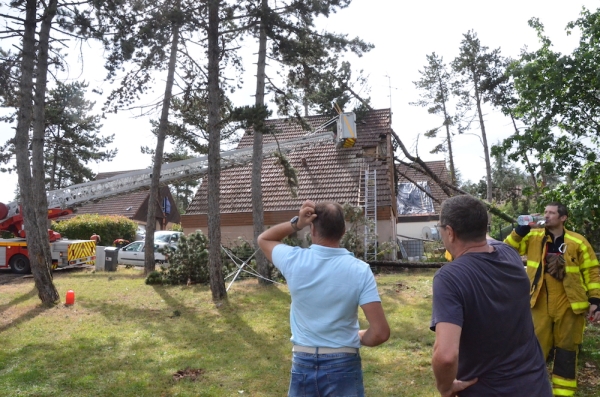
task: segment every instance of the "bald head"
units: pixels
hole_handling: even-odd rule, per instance
[[[326,201],[327,202],[321,202],[316,204],[315,209],[316,218],[313,222],[314,232],[320,237],[327,240],[336,241],[340,241],[345,232],[345,225],[344,212],[342,206],[338,203]]]

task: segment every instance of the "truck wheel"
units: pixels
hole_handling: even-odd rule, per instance
[[[30,262],[28,258],[24,255],[19,254],[13,256],[10,260],[10,266],[13,273],[20,274],[27,274],[31,272],[30,266]]]

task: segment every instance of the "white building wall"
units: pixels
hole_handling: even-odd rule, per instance
[[[239,236],[248,241],[252,241],[253,235],[253,226],[224,226],[221,228],[222,244],[225,246],[235,244]],[[378,231],[378,241],[381,243],[395,240],[395,232],[396,232],[394,223],[388,220],[379,220],[377,225]],[[200,228],[184,228],[184,234],[187,235],[197,230],[201,230],[206,235],[208,232],[207,228],[204,227]],[[299,233],[297,233],[298,237],[304,239],[304,235],[310,232],[310,228],[307,227]]]
[[[418,239],[423,239],[423,227],[435,228],[437,221],[428,221],[426,222],[413,222],[397,223],[396,228],[397,234],[399,239],[413,238]]]

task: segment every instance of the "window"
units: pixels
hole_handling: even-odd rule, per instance
[[[424,190],[431,194],[431,190],[428,181],[416,182],[423,189],[421,189],[412,183],[399,183],[398,186],[397,200],[398,212],[399,215],[426,214],[433,214],[434,212],[433,200],[422,190]]]
[[[171,210],[171,204],[168,198],[169,197],[165,197],[164,196],[163,201],[162,209],[165,214],[170,214]]]

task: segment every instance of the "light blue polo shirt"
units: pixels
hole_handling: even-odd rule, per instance
[[[292,334],[291,340],[294,344],[312,347],[328,347],[332,348],[347,347],[360,348],[358,316],[358,307],[368,303],[381,301],[373,274],[368,264],[354,257],[352,253],[343,248],[330,248],[314,244],[307,248],[293,247],[278,243],[272,251],[272,261],[286,279],[292,298],[290,314],[290,323]]]

